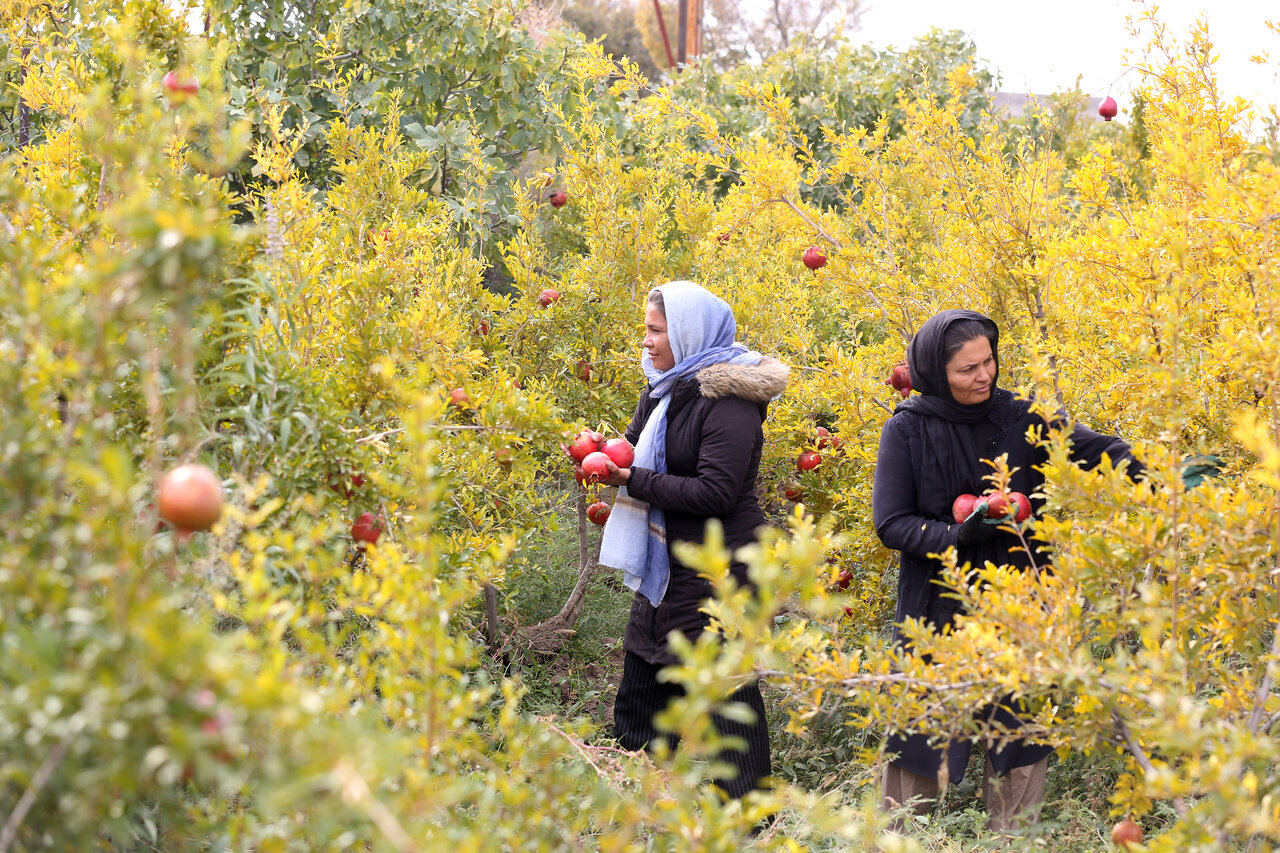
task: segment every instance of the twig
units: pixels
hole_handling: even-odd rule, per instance
[[[497,589],[492,583],[486,583],[483,587],[486,615],[486,635],[487,646],[490,652],[495,655],[501,639],[497,605]]]
[[[108,166],[107,162],[104,160],[101,166],[95,205],[95,210],[102,211],[106,205]]]
[[[778,678],[798,682],[810,682],[846,688],[875,685],[900,684],[905,686],[924,687],[935,693],[946,691],[958,691],[984,685],[983,681],[975,680],[939,685],[925,679],[915,678],[901,672],[896,672],[880,675],[864,675],[847,677],[833,682],[821,677],[788,671],[769,669],[757,669],[754,674],[763,678]]]
[[[497,427],[478,425],[432,424],[427,424],[430,429],[446,432],[455,431],[479,431],[496,429]],[[401,427],[386,430],[356,439],[355,444],[364,444],[377,441],[388,436],[404,432],[405,428]]]
[[[1280,623],[1273,630],[1273,640],[1271,646],[1270,658],[1267,664],[1265,674],[1256,691],[1254,705],[1248,723],[1248,731],[1252,734],[1256,733],[1262,720],[1264,705],[1271,692],[1274,677],[1276,656],[1280,653]]]
[[[363,444],[373,442],[393,434],[403,432],[405,428],[401,427],[387,430],[357,439],[355,440],[355,444]]]
[[[592,758],[580,741],[562,730],[549,720],[544,718],[543,722],[553,732],[559,735],[571,744],[582,757],[597,773],[603,779],[618,793],[623,793],[612,776],[600,767]]]
[[[539,717],[540,721],[552,731],[568,741],[590,766],[616,790],[621,792],[617,782],[626,780],[626,774],[621,762],[626,759],[649,756],[644,749],[632,751],[616,746],[597,746],[584,744],[581,740],[560,729],[550,717]],[[671,774],[661,766],[650,764],[650,771],[657,776],[660,784],[669,784]],[[592,756],[598,757],[610,766],[602,767]]]
[[[1151,776],[1156,775],[1156,770],[1140,744],[1118,712],[1113,712],[1113,719],[1135,759],[1144,772]],[[1175,809],[1181,817],[1187,814],[1187,806],[1184,799],[1180,796],[1173,796],[1172,801]]]
[[[1278,722],[1280,722],[1280,712],[1276,712],[1269,716],[1265,724],[1262,728],[1262,732],[1270,732],[1271,728]]]
[[[8,817],[0,834],[0,853],[6,853],[16,839],[18,830],[39,794],[66,755],[74,732],[68,731],[48,754],[32,778],[31,782]]]
[[[788,207],[808,226],[812,229],[823,239],[827,241],[837,250],[841,250],[843,247],[839,240],[828,233],[821,225],[799,208],[800,207],[786,197],[782,197],[777,200]],[[874,295],[868,294],[875,301],[877,301]]]
[[[401,853],[415,853],[420,849],[389,808],[373,795],[367,782],[356,769],[344,763],[335,769],[335,773],[339,776],[341,793],[346,800],[361,807],[365,813],[388,841]]]
[[[590,580],[598,567],[600,540],[591,548],[588,543],[585,490],[580,488],[576,499],[579,531],[579,576],[571,593],[559,612],[553,617],[529,627],[524,633],[530,640],[531,645],[541,644],[544,651],[557,635],[561,640],[573,634],[575,625],[582,612]]]

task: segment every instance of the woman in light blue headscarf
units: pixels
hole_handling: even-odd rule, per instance
[[[659,736],[652,719],[683,689],[657,680],[659,669],[676,662],[666,639],[676,629],[695,641],[709,620],[698,608],[711,592],[710,583],[671,555],[672,542],[702,542],[706,521],[717,518],[724,530],[725,544],[731,552],[753,541],[766,520],[755,495],[767,405],[785,390],[788,367],[736,343],[736,323],[729,305],[696,283],[678,280],[652,289],[647,306],[641,364],[648,383],[624,436],[636,447],[636,459],[630,468],[611,467],[606,483],[621,487],[603,536],[600,563],[622,570],[626,584],[636,592],[624,641],[624,672],[615,704],[615,734],[626,749],[650,748]],[[715,716],[718,731],[744,739],[746,751],[726,751],[720,758],[737,769],[737,777],[716,782],[729,797],[742,797],[770,774],[769,739],[758,683],[737,690],[731,700],[752,708],[756,720],[748,725]],[[739,584],[748,585],[745,565],[735,562],[731,568]]]

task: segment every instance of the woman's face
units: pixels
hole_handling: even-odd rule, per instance
[[[667,322],[663,312],[655,303],[649,303],[645,315],[645,327],[646,331],[643,346],[649,356],[653,366],[656,370],[663,371],[669,370],[675,366],[675,359],[668,338]]]
[[[951,358],[946,365],[947,380],[953,397],[959,404],[970,405],[985,402],[991,394],[996,372],[996,362],[988,337],[979,337],[966,342]]]

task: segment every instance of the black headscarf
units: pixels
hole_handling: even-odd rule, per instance
[[[921,487],[953,498],[963,493],[981,493],[984,476],[990,471],[982,463],[969,426],[986,419],[995,404],[999,371],[998,341],[1000,329],[988,316],[966,309],[950,309],[939,312],[921,326],[908,347],[907,358],[912,387],[921,393],[902,401],[894,411],[908,411],[923,415],[925,452]],[[984,402],[970,405],[958,403],[952,395],[947,377],[944,350],[945,333],[952,324],[963,320],[978,320],[985,329],[995,358],[996,369],[990,394]]]

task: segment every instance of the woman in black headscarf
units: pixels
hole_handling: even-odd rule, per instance
[[[883,428],[874,480],[872,517],[883,545],[901,552],[895,625],[911,618],[928,621],[937,631],[952,622],[961,605],[937,580],[942,564],[929,556],[956,546],[960,562],[981,565],[988,561],[1032,569],[1034,557],[1021,547],[1018,537],[976,515],[961,524],[952,519],[952,503],[960,494],[983,494],[991,467],[982,461],[1005,454],[1013,473],[1008,488],[1032,496],[1045,482],[1036,468],[1048,460],[1045,450],[1026,441],[1027,427],[1043,422],[1026,401],[999,387],[998,328],[990,318],[970,310],[943,310],[921,326],[907,350],[911,385],[920,394],[904,400]],[[957,740],[942,748],[931,746],[926,735],[889,735],[888,752],[896,755],[884,774],[884,798],[888,807],[914,802],[918,814],[927,811],[937,799],[944,760],[948,780],[963,778],[971,743]],[[987,753],[984,790],[992,830],[1003,830],[1016,825],[1017,818],[1038,818],[1050,748],[1017,741]],[[1093,467],[1107,454],[1116,465],[1127,460],[1132,477],[1143,470],[1124,441],[1076,425],[1071,437],[1073,460],[1085,467]],[[984,710],[1011,728],[1019,724],[1010,709],[1002,707]],[[1037,568],[1048,561],[1038,554]]]

